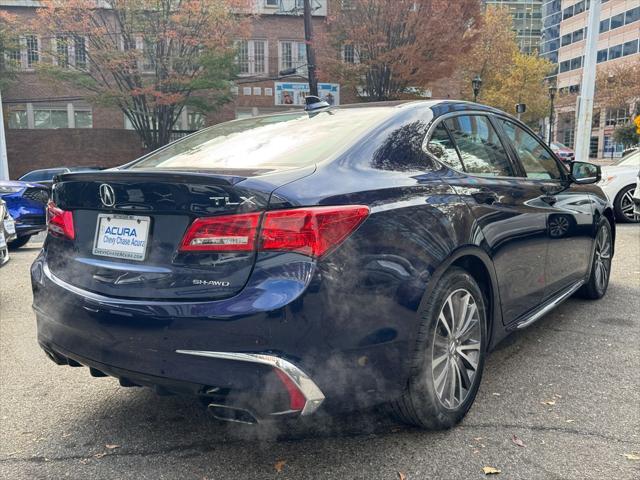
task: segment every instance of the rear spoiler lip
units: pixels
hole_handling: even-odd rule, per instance
[[[156,170],[105,170],[98,172],[84,172],[59,174],[54,177],[54,183],[69,181],[81,181],[94,182],[98,181],[111,182],[118,182],[132,180],[137,182],[152,181],[164,181],[180,183],[215,184],[219,184],[232,186],[245,180],[250,177],[245,176],[227,175],[217,173],[191,172],[182,170],[178,171]]]

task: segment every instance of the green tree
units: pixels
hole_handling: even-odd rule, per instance
[[[96,0],[43,0],[33,23],[26,26],[25,33],[38,31],[44,43],[38,70],[40,75],[75,86],[85,92],[91,102],[120,108],[148,148],[153,149],[169,143],[171,132],[183,109],[189,105],[202,112],[213,111],[230,99],[231,81],[234,77],[235,38],[239,36],[246,18],[236,13],[247,5],[246,0],[101,0],[96,9]]]
[[[322,56],[322,68],[348,88],[357,88],[365,101],[376,101],[402,98],[429,86],[431,81],[450,76],[455,57],[470,46],[465,36],[480,14],[480,2],[475,0],[351,0],[347,2],[330,1],[329,33]],[[345,48],[350,49],[351,62],[336,57],[336,50],[340,51]]]
[[[472,99],[472,93],[469,86],[476,75],[480,75],[483,81],[478,101],[514,114],[516,104],[525,103],[528,111],[522,116],[522,120],[532,125],[547,115],[549,107],[548,89],[545,83],[545,79],[553,69],[553,64],[534,53],[529,55],[521,52],[517,44],[511,15],[507,9],[496,7],[487,7],[479,24],[475,44],[461,60],[460,74],[461,72],[462,97]]]

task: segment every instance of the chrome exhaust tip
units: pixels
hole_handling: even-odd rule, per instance
[[[254,425],[259,423],[258,419],[253,413],[246,409],[220,404],[210,403],[208,405],[208,409],[215,418],[222,421],[231,422]]]

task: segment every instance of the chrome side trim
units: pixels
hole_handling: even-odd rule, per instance
[[[527,327],[535,322],[555,308],[572,295],[585,283],[582,280],[577,282],[566,290],[565,292],[545,305],[539,310],[530,315],[530,316],[517,324],[515,329],[522,329]]]
[[[267,365],[277,369],[287,375],[301,392],[305,398],[306,401],[300,415],[309,415],[315,412],[320,406],[325,399],[324,395],[316,384],[312,381],[310,377],[294,364],[279,357],[271,355],[228,352],[194,351],[192,350],[176,350],[176,353],[204,357],[235,361],[239,361]]]

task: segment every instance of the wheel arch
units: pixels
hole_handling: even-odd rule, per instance
[[[603,216],[609,221],[611,229],[612,239],[612,256],[615,252],[616,227],[615,213],[611,207],[606,207],[603,212]]]
[[[485,297],[488,313],[487,317],[488,321],[487,330],[488,338],[487,349],[491,349],[501,337],[498,333],[502,331],[502,312],[500,306],[500,298],[497,280],[492,260],[486,252],[477,246],[466,246],[458,249],[439,265],[432,275],[423,298],[423,303],[429,298],[440,278],[452,267],[462,268],[470,274],[478,284]]]

